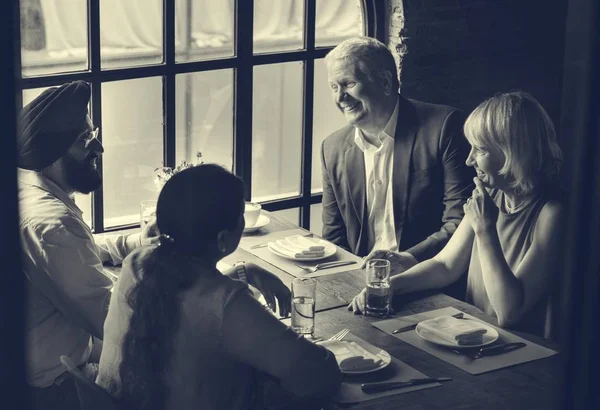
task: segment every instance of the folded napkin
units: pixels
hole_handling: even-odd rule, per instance
[[[342,371],[360,371],[373,369],[382,363],[382,359],[371,353],[355,342],[341,341],[327,341],[322,344],[332,352],[335,356],[339,366]]]
[[[420,327],[430,332],[447,341],[456,343],[459,345],[482,344],[483,340],[483,336],[488,330],[476,321],[472,320],[457,319],[449,315],[445,315],[418,323]]]
[[[311,258],[320,257],[325,255],[325,247],[320,243],[311,238],[304,237],[300,235],[296,235],[288,237],[272,242],[270,245],[274,250],[287,256],[297,258]]]

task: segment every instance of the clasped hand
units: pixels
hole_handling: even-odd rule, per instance
[[[390,274],[393,275],[401,273],[416,265],[418,262],[409,252],[400,252],[385,250],[374,250],[366,257],[361,268],[364,269],[368,261],[374,259],[387,259],[390,263]],[[348,306],[348,310],[352,310],[354,314],[359,314],[364,313],[366,304],[366,287],[358,295],[354,297],[352,301]]]

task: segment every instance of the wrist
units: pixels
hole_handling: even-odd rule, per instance
[[[238,262],[233,265],[235,268],[238,279],[239,280],[247,284],[248,283],[248,279],[247,272],[244,261],[239,261],[241,262]]]
[[[482,221],[474,225],[474,232],[478,235],[487,235],[493,232],[495,232],[495,224],[492,223],[488,221]]]

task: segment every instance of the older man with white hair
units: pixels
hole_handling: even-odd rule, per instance
[[[448,241],[463,217],[463,204],[471,194],[473,173],[464,163],[470,148],[463,134],[464,115],[457,108],[426,103],[406,98],[399,94],[399,84],[395,61],[389,49],[375,38],[359,37],[346,40],[333,49],[325,58],[328,69],[328,81],[335,103],[349,124],[328,136],[322,144],[323,204],[323,237],[328,240],[360,256],[393,250],[401,252],[396,256],[407,269],[418,262],[434,256]]]

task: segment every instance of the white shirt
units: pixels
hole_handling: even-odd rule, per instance
[[[19,169],[19,192],[20,234],[25,285],[27,291],[25,344],[27,381],[33,387],[49,387],[65,370],[59,359],[61,355],[66,355],[77,365],[85,363],[91,351],[91,333],[102,335],[109,302],[112,282],[104,272],[102,262],[110,260],[114,263],[120,263],[125,256],[140,243],[140,234],[103,238],[96,242],[91,230],[83,220],[81,211],[70,196],[51,180],[36,172]]]
[[[398,245],[396,239],[393,208],[392,181],[394,149],[394,138],[396,127],[399,107],[397,102],[393,112],[387,124],[377,137],[380,144],[379,148],[367,141],[360,129],[356,127],[355,138],[355,143],[363,153],[365,166],[366,195],[368,214],[368,247],[369,251],[377,249],[398,250]]]

